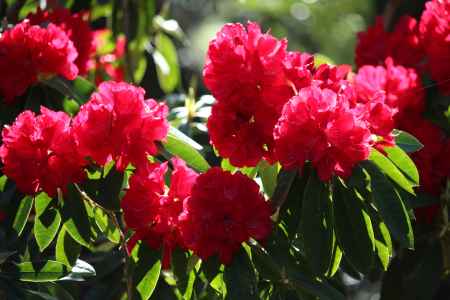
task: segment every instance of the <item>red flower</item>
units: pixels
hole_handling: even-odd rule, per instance
[[[411,157],[414,161],[420,174],[420,185],[419,190],[430,194],[439,197],[447,180],[450,176],[450,161],[448,158],[450,155],[450,139],[446,137],[444,132],[437,126],[419,116],[415,116],[411,115],[408,119],[405,118],[400,125],[400,129],[404,130],[410,133],[420,140],[424,147],[420,150],[411,154]],[[439,205],[416,209],[416,217],[419,222],[424,222],[431,223],[439,209]]]
[[[179,228],[184,244],[197,255],[203,259],[207,259],[211,256],[217,254],[222,263],[227,264],[231,262],[233,254],[240,248],[241,244],[251,237],[258,240],[264,240],[271,232],[271,208],[260,193],[258,184],[241,173],[232,174],[216,167],[210,169],[205,173],[199,176],[192,189],[191,197],[185,199],[183,205],[183,211],[179,218]]]
[[[3,172],[17,183],[18,189],[27,194],[33,194],[44,191],[51,196],[57,195],[57,188],[65,189],[67,184],[81,181],[84,176],[83,168],[84,162],[77,152],[75,142],[71,133],[69,116],[62,112],[57,112],[41,107],[41,115],[36,116],[30,111],[24,111],[17,118],[12,126],[6,126],[2,132],[3,144],[0,148],[0,157],[4,165]]]
[[[167,163],[161,164],[146,164],[140,166],[130,180],[130,187],[123,199],[121,204],[127,226],[135,231],[135,232],[128,245],[130,251],[138,240],[142,240],[149,244],[149,246],[156,249],[163,248],[163,268],[169,268],[171,255],[176,246],[184,248],[178,228],[178,218],[182,210],[183,204],[183,200],[190,196],[192,187],[198,175],[194,171],[187,167],[183,161],[174,157],[171,161],[174,167],[171,177],[171,186],[168,192],[164,183],[164,177],[167,170]]]
[[[419,27],[416,19],[406,15],[401,17],[392,32],[386,32],[384,28],[384,23],[382,17],[377,17],[375,25],[368,28],[366,32],[362,32],[358,33],[358,42],[356,48],[356,63],[358,67],[365,65],[376,65],[383,64],[386,58],[391,57],[398,64],[410,67],[420,67],[422,61],[424,57],[424,53],[419,36]]]
[[[156,154],[157,150],[155,142],[163,140],[168,132],[168,124],[166,118],[169,108],[164,104],[160,104],[152,99],[144,100],[145,90],[126,83],[104,82],[99,86],[98,91],[92,95],[90,101],[82,106],[73,121],[73,127],[80,151],[83,156],[91,158],[102,166],[110,159],[116,160],[117,168],[123,170],[130,162],[136,166],[147,163],[147,156]]]
[[[275,144],[275,153],[284,168],[302,168],[306,160],[310,160],[318,172],[319,177],[325,181],[330,179],[333,174],[341,176],[349,176],[354,165],[368,157],[371,138],[366,123],[359,114],[358,110],[349,109],[349,103],[329,89],[321,89],[317,87],[303,88],[298,96],[294,96],[284,107],[282,114],[274,130]]]
[[[433,79],[438,82],[441,91],[447,95],[450,94],[450,37],[450,0],[433,0],[426,3],[425,8],[420,21],[420,32],[423,43],[428,59],[427,65]]]
[[[401,66],[395,66],[392,59],[388,58],[385,63],[385,67],[381,66],[362,66],[354,78],[354,84],[357,97],[359,102],[365,103],[370,102],[374,99],[379,99],[382,93],[385,97],[385,102],[393,111],[397,121],[403,118],[404,115],[413,114],[419,114],[423,112],[424,108],[424,92],[420,78],[414,69]]]
[[[255,166],[262,157],[271,160],[273,139],[272,132],[284,104],[301,88],[310,84],[313,65],[313,56],[296,52],[286,52],[287,40],[279,41],[269,34],[264,34],[256,23],[249,23],[246,28],[240,24],[227,24],[218,33],[215,39],[211,41],[208,50],[207,58],[203,73],[205,83],[218,102],[213,109],[211,117],[208,122],[208,127],[211,133],[211,141],[222,157],[229,158],[232,164],[238,166]],[[247,139],[245,149],[240,142],[243,138]],[[235,120],[236,124],[231,125],[230,122]]]
[[[78,56],[75,61],[81,75],[85,75],[87,72],[88,62],[95,49],[93,42],[93,33],[90,27],[88,19],[89,19],[89,14],[85,12],[72,14],[67,8],[58,8],[51,11],[44,11],[38,8],[37,13],[29,14],[27,17],[32,25],[42,25],[50,22],[56,25],[62,29],[73,43],[78,53]]]
[[[39,77],[45,77],[53,75],[61,75],[71,80],[77,76],[78,72],[77,66],[73,63],[77,56],[77,52],[72,43],[65,33],[59,28],[51,23],[45,29],[38,26],[30,26],[29,21],[23,21],[1,35],[0,40],[0,75],[0,93],[4,96],[6,101],[11,102],[14,98],[23,94],[29,86],[37,82]]]

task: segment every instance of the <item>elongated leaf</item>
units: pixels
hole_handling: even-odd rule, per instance
[[[361,201],[352,189],[346,188],[338,178],[333,183],[334,188],[333,193],[334,198],[333,205],[335,213],[334,214],[335,228],[339,243],[344,251],[346,257],[358,271],[365,274],[369,271],[372,264],[375,247],[375,243],[374,234],[370,218],[365,211]]]
[[[89,217],[82,199],[81,198],[79,193],[73,185],[68,186],[67,194],[65,195],[64,204],[62,209],[63,223],[66,230],[71,235],[73,239],[83,246],[89,248],[91,241],[91,227]]]
[[[288,197],[292,184],[293,184],[298,172],[295,170],[291,171],[287,171],[282,169],[279,173],[277,179],[277,184],[272,197],[271,200],[272,204],[274,208],[280,208],[286,201]]]
[[[47,248],[54,239],[59,229],[61,222],[61,216],[58,210],[50,205],[53,199],[43,192],[35,197],[35,207],[36,215],[34,225],[34,234],[38,245],[41,252]]]
[[[69,274],[60,280],[65,280],[82,281],[87,278],[95,276],[96,274],[95,268],[85,261],[80,259],[77,259]]]
[[[185,161],[188,165],[201,172],[204,172],[210,168],[209,164],[199,152],[193,147],[196,143],[188,142],[185,140],[192,140],[186,136],[176,129],[170,129],[167,139],[164,145],[165,149],[171,154],[179,157]]]
[[[376,149],[372,149],[369,159],[392,180],[397,183],[400,187],[411,194],[415,195],[413,188],[414,186],[397,168],[390,160],[378,151]]]
[[[86,103],[92,93],[95,89],[95,86],[87,80],[85,78],[79,77],[72,81],[67,80],[67,79],[55,76],[50,79],[43,81],[43,83],[58,91],[62,94],[70,98],[75,100],[79,104]]]
[[[387,154],[387,156],[416,186],[419,185],[419,173],[413,161],[402,149],[397,146],[393,147],[385,147],[384,150]]]
[[[60,232],[57,239],[56,248],[56,260],[68,266],[74,266],[80,254],[81,248],[80,244],[75,241],[67,232],[67,230],[63,227]]]
[[[14,273],[11,273],[21,281],[40,282],[49,282],[57,280],[62,278],[70,273],[71,269],[60,262],[50,260],[43,262],[24,262],[17,265]]]
[[[304,245],[305,254],[309,263],[313,271],[316,275],[323,275],[328,273],[329,268],[333,253],[333,227],[332,220],[329,219],[330,197],[330,193],[328,187],[320,180],[315,172],[312,172],[305,189],[302,208],[300,230],[300,235]]]
[[[12,227],[18,236],[21,236],[22,233],[27,221],[33,205],[33,198],[30,196],[25,196],[21,201],[15,216]]]
[[[153,293],[159,278],[161,270],[161,262],[159,259],[159,254],[154,251],[150,249],[144,244],[141,244],[136,246],[133,250],[133,255],[136,259],[135,263],[136,265],[135,269],[133,273],[133,280],[135,287],[133,299],[146,300],[150,298]]]
[[[398,130],[394,130],[395,140],[396,144],[402,149],[406,152],[409,153],[419,151],[422,147],[423,149],[423,144],[421,144],[419,140],[410,134],[404,131]]]
[[[414,238],[408,213],[405,206],[397,192],[390,181],[386,177],[373,163],[366,161],[363,163],[363,167],[369,172],[371,179],[371,187],[373,195],[373,200],[389,230],[393,237],[405,248],[414,248]]]
[[[100,183],[99,192],[96,201],[104,207],[108,209],[115,210],[120,210],[120,203],[119,196],[122,189],[122,185],[124,178],[124,173],[119,171],[115,168],[111,168],[105,177],[101,179]]]
[[[111,220],[109,216],[101,209],[97,207],[94,207],[93,209],[95,217],[95,221],[102,233],[112,242],[117,244],[120,243],[120,238],[121,238],[119,229],[117,228]]]
[[[258,173],[261,178],[262,183],[264,188],[264,192],[270,197],[273,195],[277,184],[278,166],[278,164],[276,164],[270,165],[267,161],[263,160],[259,163],[258,168]]]
[[[159,83],[161,88],[165,93],[169,93],[173,92],[175,88],[179,85],[180,79],[180,72],[176,49],[173,43],[169,37],[163,33],[159,33],[155,38],[156,49],[153,53],[153,57],[156,67],[157,74]]]
[[[256,289],[256,275],[255,273],[248,255],[245,250],[241,247],[240,251],[234,255],[232,264],[226,266],[224,272],[224,281],[226,284],[227,292],[226,299],[232,300],[237,299],[258,299]]]

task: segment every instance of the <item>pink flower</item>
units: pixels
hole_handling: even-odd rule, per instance
[[[147,156],[156,154],[157,150],[155,142],[165,139],[168,132],[168,123],[166,119],[168,109],[166,105],[157,103],[154,99],[144,100],[145,90],[126,83],[104,82],[99,86],[98,91],[92,95],[90,101],[83,105],[73,122],[74,131],[81,154],[85,157],[89,157],[102,166],[110,159],[114,159],[118,169],[123,170],[130,162],[136,166],[147,163]]]
[[[182,239],[187,248],[203,259],[207,259],[213,255],[217,254],[222,263],[227,264],[231,262],[233,254],[240,248],[242,243],[246,241],[251,237],[258,240],[265,240],[271,232],[271,208],[259,191],[257,183],[241,173],[232,174],[215,167],[203,174],[199,175],[192,189],[191,196],[185,199],[183,205],[183,211],[179,218],[179,228]]]
[[[84,177],[84,161],[77,151],[70,127],[70,117],[62,112],[57,112],[41,107],[41,115],[36,116],[30,111],[24,111],[17,118],[12,126],[6,126],[2,132],[3,144],[0,148],[0,157],[3,164],[3,172],[10,178],[15,181],[19,190],[30,195],[43,191],[51,196],[55,196],[58,188],[65,190],[67,184],[81,181]]]
[[[64,32],[55,25],[50,23],[45,29],[38,26],[31,26],[28,21],[23,21],[1,35],[0,40],[0,83],[0,94],[4,97],[6,102],[12,102],[18,96],[24,94],[28,87],[32,85],[38,81],[39,77],[46,77],[56,75],[60,75],[72,80],[78,75],[78,69],[74,62],[78,54],[73,44]]]

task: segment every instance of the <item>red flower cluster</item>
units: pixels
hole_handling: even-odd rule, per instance
[[[374,135],[381,135],[386,143],[392,143],[393,115],[396,111],[387,104],[403,105],[403,100],[399,100],[413,84],[418,84],[412,73],[407,75],[411,82],[402,82],[401,71],[389,65],[390,82],[377,83],[373,85],[389,86],[390,94],[379,93],[375,98],[377,86],[368,89],[366,99],[360,99],[353,82],[349,80],[351,67],[346,65],[334,67],[325,64],[315,68],[312,55],[286,51],[286,40],[279,41],[268,34],[263,34],[257,24],[249,23],[246,30],[241,24],[228,24],[223,27],[209,46],[207,61],[204,70],[204,82],[218,101],[213,107],[208,123],[211,142],[222,157],[229,158],[231,163],[236,166],[254,166],[263,158],[271,161],[278,160],[286,168],[302,167],[306,160],[311,160],[316,167],[322,179],[327,181],[334,174],[348,176],[356,163],[367,158],[370,146],[375,145]]]
[[[167,170],[167,163],[159,164],[146,164],[139,167],[131,178],[129,189],[122,200],[121,205],[127,226],[135,231],[128,244],[128,247],[130,252],[138,240],[143,240],[150,246],[156,249],[163,248],[163,256],[162,263],[164,268],[168,268],[170,264],[171,253],[177,245],[184,248],[184,244],[181,239],[178,227],[178,217],[183,208],[183,201],[190,196],[191,189],[197,177],[196,173],[185,165],[182,160],[175,158],[171,160],[174,169],[171,176],[171,186],[169,190],[166,187],[164,181]]]
[[[31,111],[25,111],[20,114],[12,126],[5,126],[2,132],[3,144],[0,148],[0,158],[4,165],[3,172],[16,182],[18,189],[27,194],[33,194],[44,191],[51,196],[56,195],[58,187],[64,190],[68,183],[78,182],[84,178],[83,166],[85,161],[78,154],[75,141],[71,133],[70,122],[70,117],[62,112],[57,112],[41,107],[41,115],[35,116]]]
[[[438,82],[442,92],[446,94],[450,94],[450,40],[448,37],[450,33],[450,0],[433,0],[426,3],[424,11],[419,22],[414,18],[407,16],[402,16],[392,32],[386,32],[384,26],[382,18],[378,17],[376,23],[373,27],[369,27],[366,32],[362,32],[358,34],[358,43],[356,49],[356,64],[360,67],[367,65],[376,65],[383,64],[386,58],[391,57],[396,64],[414,68],[419,72],[429,71],[433,79]]]
[[[425,10],[422,15],[420,22],[420,33],[428,60],[427,65],[433,79],[438,82],[442,92],[449,96],[450,92],[450,11],[450,0],[434,0],[426,3]]]
[[[0,149],[0,159],[4,165],[3,172],[10,178],[15,180],[20,190],[28,194],[34,194],[42,190],[54,196],[58,187],[64,189],[68,183],[77,182],[83,178],[83,167],[89,162],[84,159],[89,158],[102,165],[111,159],[115,159],[117,168],[122,171],[130,162],[136,166],[148,163],[147,156],[157,153],[155,142],[163,140],[168,133],[167,107],[151,99],[144,101],[144,90],[126,83],[106,82],[99,86],[99,92],[93,94],[89,102],[82,106],[77,116],[72,121],[66,113],[52,111],[45,108],[41,108],[41,115],[36,117],[31,111],[22,112],[11,127],[6,126],[2,132],[3,144]]]
[[[218,255],[221,262],[226,264],[231,262],[232,256],[239,248],[242,243],[251,237],[258,240],[264,240],[271,232],[271,208],[260,193],[258,184],[241,173],[232,174],[215,167],[198,177],[192,189],[191,194],[183,203],[183,211],[179,217],[179,229],[185,246],[201,258],[206,259],[213,255]]]
[[[212,114],[208,121],[208,128],[212,143],[217,149],[220,155],[229,159],[234,166],[255,166],[261,158],[272,159],[273,137],[272,132],[283,106],[296,91],[310,82],[310,71],[313,66],[313,57],[307,54],[291,53],[286,51],[287,44],[286,40],[278,40],[269,34],[262,33],[258,25],[254,23],[249,23],[246,28],[240,24],[228,24],[223,27],[209,46],[206,64],[204,70],[204,80],[206,85],[211,91],[218,103],[213,107]]]
[[[295,96],[284,106],[282,114],[275,128],[274,134],[275,138],[275,152],[282,165],[287,168],[297,167],[302,168],[306,160],[310,160],[317,170],[320,178],[325,181],[331,179],[332,175],[349,176],[354,165],[368,157],[371,140],[370,132],[365,121],[357,118],[359,114],[350,108],[350,102],[338,98],[338,94],[328,89],[322,89],[314,86],[300,90],[299,95]]]
[[[360,32],[358,35],[358,43],[356,49],[356,63],[358,67],[365,65],[376,65],[383,64],[387,57],[392,57],[395,63],[409,67],[416,67],[420,65],[424,57],[424,53],[419,36],[419,27],[417,21],[413,18],[409,16],[402,16],[392,32],[386,32],[384,23],[382,17],[377,17],[375,25],[368,28],[366,32]]]
[[[94,43],[98,53],[89,61],[89,71],[93,71],[96,84],[99,84],[107,79],[115,81],[123,81],[125,72],[122,60],[125,52],[126,40],[126,36],[119,36],[115,42],[115,48],[111,53],[109,49],[106,53],[101,49],[107,44],[107,40],[112,34],[109,29],[103,29],[94,31]]]
[[[144,100],[145,90],[123,82],[104,82],[98,87],[98,91],[92,95],[90,101],[82,106],[73,121],[73,129],[78,145],[80,153],[85,157],[89,157],[102,166],[111,159],[116,160],[116,167],[121,170],[125,169],[130,162],[135,165],[146,164],[148,155],[156,154],[157,150],[155,142],[163,140],[167,135],[169,126],[166,117],[168,113],[167,105],[158,103],[152,99]]]
[[[271,210],[268,203],[259,192],[259,186],[252,180],[241,173],[233,174],[223,171],[219,168],[213,168],[203,174],[199,175],[187,167],[183,161],[175,158],[171,160],[174,169],[171,176],[171,185],[169,190],[164,183],[164,177],[167,170],[167,163],[159,164],[149,164],[139,167],[130,180],[130,188],[121,203],[127,226],[136,231],[127,244],[130,252],[138,240],[142,240],[155,249],[163,248],[163,268],[170,267],[171,254],[176,246],[191,250],[204,260],[217,253],[222,263],[229,263],[234,252],[240,247],[242,243],[252,237],[259,240],[266,238],[271,231]]]
[[[0,94],[4,97],[7,102],[13,101],[15,97],[22,95],[26,90],[30,86],[38,81],[39,77],[45,77],[55,75],[61,75],[71,80],[75,78],[78,73],[78,69],[74,62],[77,57],[77,52],[72,42],[63,30],[53,24],[49,24],[45,29],[38,26],[31,26],[29,22],[25,20],[2,34],[0,38],[0,73],[8,75],[0,76]]]
[[[73,43],[78,53],[78,56],[75,61],[81,75],[85,75],[87,72],[88,62],[95,49],[93,42],[94,37],[88,21],[89,17],[88,13],[84,12],[72,14],[67,8],[58,8],[51,11],[44,11],[38,8],[37,13],[29,14],[27,17],[32,25],[42,25],[44,28],[47,23],[53,23],[62,29]]]

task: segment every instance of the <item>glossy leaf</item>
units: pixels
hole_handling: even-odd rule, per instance
[[[408,178],[415,186],[419,185],[419,173],[414,163],[410,157],[399,147],[395,146],[396,147],[385,147],[384,150],[387,154],[387,156]]]
[[[422,148],[423,148],[423,144],[416,138],[412,135],[404,131],[398,130],[394,130],[395,141],[398,146],[403,150],[408,153],[410,153],[418,151]]]
[[[323,275],[328,273],[333,253],[333,227],[332,220],[329,219],[330,197],[330,192],[327,185],[320,180],[314,171],[309,178],[303,197],[300,228],[300,237],[304,244],[305,256],[313,271],[317,275]]]
[[[41,252],[47,248],[54,239],[59,229],[61,222],[61,216],[59,212],[56,208],[51,205],[53,199],[49,197],[46,193],[41,193],[35,197],[35,209],[36,215],[34,225],[34,234],[37,243]]]
[[[159,259],[159,254],[154,251],[149,249],[145,244],[141,244],[136,246],[133,250],[133,255],[136,260],[135,262],[136,266],[133,273],[133,280],[135,287],[133,299],[146,300],[150,298],[154,291],[160,275],[161,269],[161,262]]]
[[[263,160],[258,164],[258,173],[261,178],[261,180],[263,185],[264,191],[269,197],[272,197],[274,193],[277,183],[278,168],[278,164],[276,164],[270,165],[267,161]]]
[[[392,184],[378,168],[377,166],[370,162],[363,162],[363,167],[369,172],[371,179],[371,188],[372,190],[374,203],[393,237],[405,248],[414,248],[414,238],[409,216],[405,206],[396,190]]]
[[[347,258],[357,270],[365,274],[369,271],[372,264],[375,247],[375,243],[374,234],[371,221],[363,206],[361,199],[359,199],[354,190],[347,188],[339,179],[333,180],[333,195],[334,199],[333,203],[335,228],[338,240]]]
[[[248,255],[245,250],[241,247],[238,253],[233,256],[233,260],[231,264],[226,266],[224,272],[223,278],[226,285],[227,290],[226,299],[232,300],[237,299],[258,299],[256,292],[256,275],[251,263],[250,259]]]
[[[25,262],[19,263],[16,267],[15,273],[13,273],[18,279],[22,281],[39,282],[49,282],[57,280],[62,278],[70,273],[71,269],[65,265],[59,262],[50,260],[49,261],[39,262]]]
[[[163,33],[159,33],[155,38],[155,43],[156,49],[153,53],[153,59],[155,63],[159,83],[161,88],[165,93],[169,93],[173,92],[175,88],[179,85],[180,79],[180,72],[177,54],[176,49],[173,43],[169,37]]]
[[[390,160],[378,151],[376,149],[372,149],[369,159],[386,175],[403,189],[411,194],[415,195],[413,188],[414,186],[399,170]]]
[[[17,236],[21,236],[22,233],[27,221],[33,205],[33,198],[30,196],[25,196],[25,197],[21,199],[16,215],[13,222],[12,227],[17,235]]]
[[[56,246],[56,260],[68,266],[74,266],[80,254],[81,249],[81,245],[74,240],[70,235],[65,228],[62,228],[58,236]]]
[[[194,147],[197,142],[193,141],[178,130],[174,128],[171,128],[164,144],[165,149],[171,154],[175,156],[178,156],[186,162],[190,166],[198,171],[204,172],[210,168],[209,164],[199,152]]]

